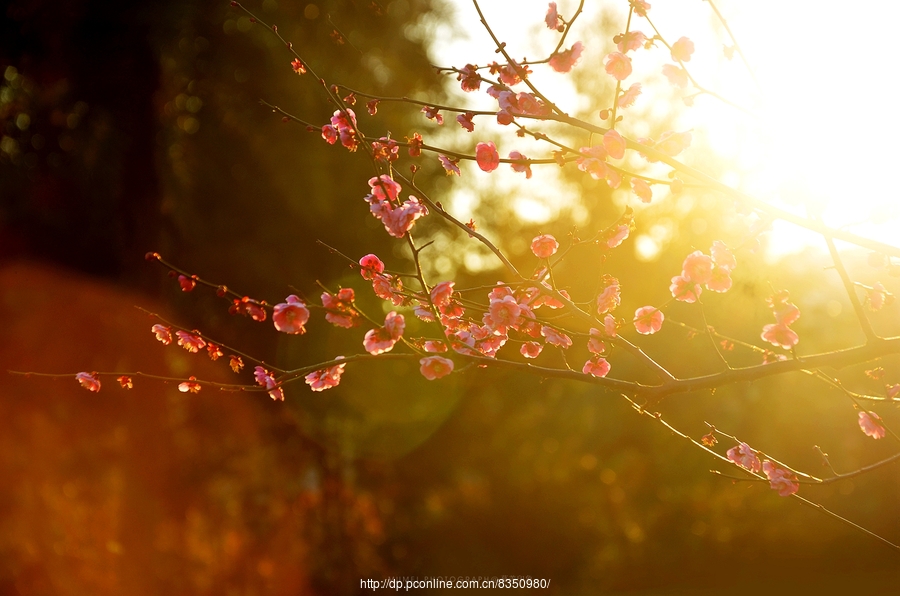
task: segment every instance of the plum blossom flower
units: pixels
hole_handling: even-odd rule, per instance
[[[606,59],[605,71],[619,81],[626,79],[632,72],[631,58],[620,52],[611,52]]]
[[[470,92],[478,90],[481,84],[481,78],[477,71],[477,67],[471,64],[467,64],[462,68],[460,69],[457,75],[457,80],[461,82],[461,87],[463,91]]]
[[[580,156],[576,160],[576,164],[579,170],[587,172],[595,180],[605,179],[608,175],[608,169],[605,161],[609,155],[603,146],[596,146],[594,147],[581,147],[579,150]]]
[[[461,176],[460,167],[459,169],[458,164],[459,160],[455,158],[451,158],[441,154],[438,155],[439,160],[447,175],[454,175]]]
[[[291,66],[294,72],[299,75],[305,74],[307,71],[302,61],[298,59],[294,59],[291,63]]]
[[[81,386],[82,387],[92,392],[99,392],[101,385],[100,380],[96,377],[97,373],[78,372],[75,376],[76,379]]]
[[[454,368],[454,364],[452,360],[438,356],[430,356],[420,359],[420,372],[427,380],[434,380],[450,374]]]
[[[683,89],[687,86],[689,81],[687,71],[678,66],[670,64],[665,64],[662,68],[662,73],[668,79],[669,83]]]
[[[412,138],[406,137],[409,144],[408,151],[410,157],[417,157],[421,155],[422,148],[423,144],[423,138],[418,132],[414,133]]]
[[[650,203],[652,199],[652,190],[647,182],[640,178],[633,178],[631,182],[632,190],[636,196],[640,198],[643,203]]]
[[[304,326],[309,320],[310,314],[304,302],[295,295],[289,295],[284,303],[280,303],[274,306],[272,319],[274,326],[278,331],[289,334],[303,334],[307,331]]]
[[[778,492],[779,496],[786,497],[796,493],[799,489],[799,484],[795,474],[779,466],[768,460],[762,463],[762,469],[770,483],[770,487]]]
[[[702,287],[683,275],[672,278],[672,282],[669,289],[672,295],[676,300],[688,303],[695,303],[699,298],[702,291]]]
[[[642,87],[641,83],[634,83],[620,95],[617,101],[618,108],[628,108],[634,105],[636,100],[642,91]]]
[[[385,267],[383,262],[374,254],[367,254],[359,260],[360,272],[363,278],[367,280],[372,280],[376,274],[380,274],[384,272]]]
[[[423,348],[426,352],[431,353],[442,353],[447,351],[447,346],[445,342],[441,341],[432,340],[428,340],[423,343]]]
[[[874,412],[860,411],[858,417],[858,423],[861,429],[866,435],[876,439],[884,438],[886,431],[885,427],[882,423],[880,417]]]
[[[353,110],[349,108],[336,110],[331,119],[331,125],[337,132],[343,146],[352,152],[355,152],[359,144],[359,140],[356,133],[357,126],[357,122],[355,114]],[[323,129],[323,136],[325,134]]]
[[[549,60],[549,64],[556,72],[565,73],[569,72],[579,60],[583,52],[584,48],[582,42],[578,41],[571,48],[564,51],[553,54]]]
[[[710,253],[717,266],[730,271],[736,267],[736,260],[734,255],[730,249],[722,242],[718,240],[714,241],[710,250]]]
[[[507,295],[500,299],[491,300],[488,310],[483,317],[483,323],[494,332],[501,333],[506,333],[509,327],[514,326],[518,324],[521,312],[521,308],[513,296]]]
[[[224,355],[221,349],[218,345],[211,343],[207,343],[207,352],[209,357],[212,361],[216,361],[216,360]]]
[[[567,349],[572,346],[572,341],[569,336],[551,327],[545,325],[541,327],[540,334],[546,339],[547,343],[563,349]]]
[[[608,361],[604,358],[598,356],[588,360],[584,365],[582,372],[591,376],[601,378],[606,376],[609,372],[611,367]]]
[[[882,283],[876,281],[872,287],[866,289],[866,301],[870,309],[874,311],[878,311],[886,305],[893,301],[893,295],[887,291]]]
[[[558,13],[556,2],[550,2],[549,4],[547,13],[545,17],[545,23],[548,28],[552,30],[563,31],[565,26],[560,23],[560,17]]]
[[[399,146],[396,140],[386,137],[381,137],[379,140],[372,143],[372,154],[375,159],[384,163],[391,163],[397,160],[399,156]]]
[[[531,250],[536,257],[543,259],[548,258],[557,252],[559,245],[558,241],[551,235],[547,234],[544,235],[540,235],[534,238],[531,244]]]
[[[126,375],[118,376],[117,380],[123,389],[133,389],[133,381],[131,377]]]
[[[630,51],[634,51],[642,47],[647,42],[647,38],[645,34],[639,31],[630,31],[615,37],[620,40],[617,43],[617,49],[624,54]]]
[[[188,381],[180,383],[178,386],[179,391],[183,393],[198,393],[201,389],[201,384],[196,382],[196,377],[190,376]]]
[[[620,159],[624,157],[626,146],[625,140],[622,137],[616,130],[609,130],[603,137],[603,145],[609,156],[615,159]]]
[[[647,12],[652,6],[645,0],[632,0],[631,3],[634,8],[636,14],[639,16],[645,17]]]
[[[638,333],[645,335],[653,334],[659,331],[664,320],[664,315],[660,310],[652,306],[645,306],[636,310],[634,318],[634,325]]]
[[[799,335],[786,324],[779,323],[775,324],[768,324],[764,326],[760,337],[765,341],[775,346],[781,347],[785,349],[790,349],[799,343]]]
[[[527,157],[518,151],[510,151],[508,158],[511,160],[525,162],[523,163],[511,163],[511,169],[516,172],[526,174],[526,179],[530,179],[532,176],[532,171]]]
[[[621,290],[618,279],[605,273],[601,278],[602,287],[597,298],[597,309],[598,315],[602,315],[606,313],[610,312],[620,305],[621,297]]]
[[[686,62],[690,61],[691,57],[695,49],[694,43],[688,37],[682,37],[672,44],[671,51],[671,56],[674,61]]]
[[[346,328],[350,328],[356,325],[358,321],[359,315],[352,306],[355,295],[352,288],[343,288],[335,295],[325,292],[320,296],[324,307],[328,311],[325,316],[326,320],[334,325]]]
[[[160,324],[156,324],[151,327],[151,331],[155,334],[157,340],[165,345],[169,345],[172,341],[171,329],[168,327]]]
[[[376,355],[390,351],[401,337],[405,328],[404,316],[393,311],[386,315],[384,326],[376,329],[369,330],[366,334],[363,342],[366,351],[373,355]]]
[[[710,280],[714,264],[712,258],[698,250],[691,253],[684,259],[682,267],[682,276],[688,280],[698,284],[705,284]]]
[[[178,278],[179,284],[183,292],[189,292],[193,290],[196,286],[196,281],[195,276],[189,277],[183,275],[179,275]]]
[[[319,392],[338,386],[345,368],[347,364],[340,364],[313,372],[305,376],[305,382],[309,385],[311,390]],[[343,356],[337,356],[337,360],[343,359]]]
[[[499,155],[495,145],[492,141],[481,142],[476,145],[476,161],[480,169],[486,172],[493,172],[499,165]]]
[[[324,140],[330,144],[334,145],[338,138],[338,133],[336,128],[329,124],[330,125],[324,125],[321,130],[321,135]]]
[[[607,336],[612,337],[616,337],[617,335],[618,324],[614,316],[608,313],[604,318],[604,332]]]
[[[178,338],[177,343],[187,351],[191,353],[196,353],[201,349],[206,348],[206,342],[199,336],[180,330],[175,332]]]
[[[474,128],[474,124],[473,119],[475,114],[471,112],[465,112],[457,116],[457,121],[461,127],[469,132],[473,132]]]
[[[726,454],[728,460],[754,473],[759,473],[761,467],[761,463],[755,451],[746,443],[742,442],[728,450]]]
[[[524,342],[520,349],[520,353],[526,358],[533,359],[538,357],[542,351],[543,345],[537,342],[530,341]]]
[[[589,338],[587,346],[589,352],[595,355],[600,355],[606,350],[606,346],[601,339],[602,335],[599,329],[591,328],[589,332]]]
[[[443,125],[443,116],[439,112],[439,108],[426,106],[421,109],[422,114],[423,112],[427,119],[434,120],[439,125]]]

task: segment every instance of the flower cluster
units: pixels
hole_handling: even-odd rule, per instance
[[[799,342],[799,335],[788,326],[793,323],[800,317],[800,309],[793,304],[789,302],[789,291],[783,290],[766,299],[777,323],[764,325],[761,338],[775,346],[790,349]]]
[[[401,238],[414,226],[416,220],[427,215],[428,211],[415,197],[411,197],[400,205],[399,196],[402,186],[384,174],[369,180],[369,185],[372,192],[365,197],[365,201],[369,204],[372,215],[381,221],[389,234],[394,237]]]
[[[796,493],[799,489],[799,483],[795,474],[791,471],[769,460],[761,460],[756,452],[746,443],[742,442],[728,450],[726,456],[730,461],[754,474],[758,474],[762,471],[770,483],[771,488],[777,491],[779,495],[785,497]]]
[[[714,241],[709,256],[700,251],[695,251],[688,255],[684,260],[681,274],[672,278],[669,289],[672,295],[676,300],[688,303],[693,303],[697,301],[704,287],[711,291],[722,293],[727,292],[732,286],[731,274],[736,266],[736,260],[731,250],[722,241]]]

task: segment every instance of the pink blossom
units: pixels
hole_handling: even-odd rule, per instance
[[[379,140],[372,143],[372,150],[373,158],[384,163],[391,163],[397,160],[399,156],[399,146],[396,140],[386,137],[381,137]]]
[[[526,78],[532,71],[526,66],[519,65],[515,60],[511,60],[510,63],[502,67],[497,67],[496,70],[499,80],[506,85],[511,87],[516,85]]]
[[[618,324],[616,321],[614,316],[608,313],[604,318],[604,332],[607,336],[612,337],[616,337],[617,335]]]
[[[338,138],[338,134],[336,128],[330,125],[324,125],[321,130],[321,134],[322,138],[332,145],[336,142]]]
[[[183,292],[189,292],[193,290],[196,286],[196,282],[194,278],[182,275],[178,275],[178,280],[181,288]]]
[[[646,43],[647,39],[646,35],[639,31],[631,31],[617,36],[620,40],[617,44],[617,48],[620,52],[625,53],[629,51],[634,51],[642,47]]]
[[[537,358],[540,354],[542,350],[543,346],[539,342],[527,341],[529,342],[524,342],[520,349],[520,353],[526,358],[532,359]]]
[[[632,106],[642,91],[642,87],[641,83],[634,83],[620,95],[617,101],[618,108],[628,108]]]
[[[457,116],[457,121],[461,127],[469,132],[473,132],[474,128],[473,117],[474,119],[474,113],[470,112],[465,112]]]
[[[651,8],[650,4],[644,0],[632,0],[632,4],[634,8],[636,14],[643,17],[646,16],[647,11]]]
[[[768,324],[764,326],[761,334],[761,338],[772,345],[781,347],[785,349],[790,349],[799,343],[799,335],[791,329],[787,324],[778,323],[776,324]]]
[[[599,329],[591,328],[589,332],[589,338],[587,346],[589,352],[596,355],[600,355],[606,350],[606,346],[601,339],[602,335]]]
[[[294,72],[299,75],[307,73],[307,71],[303,63],[299,59],[295,59],[291,62],[291,66]]]
[[[196,353],[201,349],[206,348],[206,342],[201,337],[184,331],[179,330],[175,332],[178,339],[177,343],[190,353]]]
[[[455,158],[451,158],[441,154],[438,157],[447,175],[454,175],[460,176],[461,174],[460,170],[457,164],[459,160]]]
[[[515,106],[512,107],[517,113],[534,116],[545,116],[551,113],[550,109],[542,100],[531,93],[527,92],[518,92],[515,97]]]
[[[548,28],[552,30],[563,31],[565,26],[560,23],[560,18],[558,14],[556,2],[550,2],[549,4],[547,13],[545,17],[545,23]]]
[[[495,170],[499,165],[499,155],[494,143],[489,141],[490,142],[481,142],[476,145],[476,161],[481,170],[488,172]]]
[[[457,73],[457,80],[461,82],[462,91],[469,92],[475,91],[479,89],[482,81],[475,65],[467,64]]]
[[[412,138],[406,137],[409,144],[408,152],[411,157],[417,157],[421,155],[423,143],[423,138],[419,133],[415,132]]]
[[[287,296],[286,303],[281,303],[274,306],[272,319],[276,330],[290,334],[302,334],[306,332],[304,325],[309,321],[310,313],[304,302],[299,299],[296,295]]]
[[[359,314],[353,309],[352,304],[355,296],[352,288],[342,288],[336,296],[324,291],[321,297],[324,308],[328,311],[325,316],[326,320],[334,325],[346,328],[350,328],[356,325],[358,320]]]
[[[513,296],[509,295],[497,300],[491,300],[489,307],[483,318],[483,323],[493,331],[501,333],[506,333],[508,327],[516,325],[520,318],[521,308]]]
[[[438,356],[431,356],[420,359],[420,372],[427,380],[434,380],[445,376],[451,373],[454,368],[454,364],[452,360]]]
[[[662,73],[668,79],[669,83],[682,89],[687,87],[689,81],[687,72],[678,66],[670,64],[667,64],[662,67]]]
[[[730,271],[736,267],[736,259],[733,253],[723,242],[717,240],[713,242],[710,253],[717,266]]]
[[[509,153],[509,159],[518,162],[525,162],[523,163],[511,163],[511,168],[513,171],[526,174],[526,179],[530,179],[532,176],[532,171],[527,157],[519,152],[514,150]]]
[[[659,331],[664,320],[664,315],[660,310],[652,306],[645,306],[636,310],[634,318],[634,325],[638,333],[645,335],[653,334]]]
[[[678,156],[685,148],[689,147],[692,141],[692,136],[691,132],[681,132],[667,131],[662,134],[654,147],[661,152],[671,157]]]
[[[609,248],[616,248],[629,236],[631,227],[623,224],[617,226],[611,230],[611,234],[609,234],[606,243]]]
[[[565,73],[569,72],[579,60],[584,48],[582,42],[578,41],[570,49],[560,52],[555,53],[550,57],[549,64],[556,72]]]
[[[671,46],[671,56],[674,61],[686,62],[690,61],[691,57],[695,49],[694,44],[688,37],[681,37]]]
[[[431,120],[435,120],[438,125],[443,125],[443,116],[439,112],[439,108],[426,106],[421,109],[421,112],[425,114],[426,118]]]
[[[398,306],[404,303],[406,299],[401,292],[403,288],[400,278],[387,275],[375,274],[374,278],[372,281],[374,293],[380,298],[390,301],[393,305]]]
[[[747,444],[743,442],[727,451],[727,459],[740,466],[754,473],[758,473],[761,468],[761,463],[755,451]]]
[[[557,252],[559,244],[553,236],[545,234],[546,235],[540,235],[534,238],[531,244],[531,250],[536,257],[543,259],[548,258]]]
[[[609,156],[615,159],[620,159],[624,157],[626,146],[625,140],[622,137],[616,130],[609,130],[603,137],[603,145]]]
[[[708,282],[712,276],[713,262],[712,258],[698,250],[691,253],[683,260],[683,267],[682,276],[688,280],[698,284],[704,284]]]
[[[347,108],[342,110],[336,110],[331,119],[331,124],[337,132],[343,146],[352,152],[356,151],[359,141],[356,134],[357,122],[353,109]],[[323,129],[323,136],[326,134]]]
[[[631,182],[633,192],[637,196],[645,203],[651,202],[652,198],[652,190],[646,181],[640,178],[633,178]]]
[[[626,79],[632,72],[631,58],[620,52],[612,52],[606,57],[605,71],[619,81]]]
[[[171,329],[168,327],[160,324],[156,324],[151,327],[151,331],[156,335],[156,339],[161,342],[165,345],[169,345],[172,341]]]
[[[712,270],[710,279],[706,284],[707,289],[715,292],[722,293],[726,292],[732,287],[733,281],[730,276],[730,270],[716,265]]]
[[[367,280],[371,280],[374,279],[375,275],[383,273],[385,268],[384,264],[375,254],[367,254],[359,260],[360,272],[363,278]]]
[[[437,283],[431,290],[430,297],[433,304],[441,310],[449,304],[451,299],[455,282],[449,281]]]
[[[880,417],[874,412],[860,411],[858,417],[858,423],[861,429],[866,435],[876,439],[880,439],[884,437],[886,433],[886,429],[882,423]]]
[[[403,315],[397,313],[392,311],[386,315],[384,326],[379,328],[373,329],[367,332],[364,339],[364,346],[367,352],[373,355],[376,355],[390,351],[401,337],[405,328],[405,321]]]
[[[340,364],[313,372],[305,376],[305,381],[310,387],[312,391],[318,392],[338,386],[345,368],[347,364]],[[335,359],[344,359],[341,355]]]
[[[872,288],[867,288],[867,302],[870,309],[874,311],[878,311],[893,300],[893,295],[886,290],[881,282],[874,283]]]
[[[780,467],[767,459],[762,465],[762,469],[770,483],[771,488],[777,491],[780,496],[785,497],[789,496],[795,493],[799,490],[799,483],[796,477],[792,472]]]
[[[621,299],[621,291],[618,279],[605,273],[601,278],[602,287],[597,298],[597,309],[598,315],[602,315],[606,313],[610,312],[619,306]]]
[[[572,341],[570,337],[563,333],[551,327],[545,325],[541,327],[541,335],[546,339],[547,343],[563,349],[567,349],[572,346]]]
[[[398,207],[392,207],[389,203],[385,203],[381,212],[381,216],[376,215],[382,222],[387,232],[392,236],[396,238],[401,238],[414,227],[415,221],[428,214],[427,208],[419,202],[417,198],[411,196],[408,200]]]
[[[368,184],[372,191],[366,198],[367,202],[377,202],[394,201],[398,200],[399,194],[402,189],[401,185],[395,181],[387,174],[383,174],[377,177],[370,178]]]
[[[183,393],[199,393],[202,387],[201,384],[196,382],[196,378],[194,376],[190,376],[188,381],[180,383],[178,386],[179,391]]]
[[[82,387],[92,392],[100,392],[101,384],[95,373],[80,372],[75,375],[76,379],[81,386]]]
[[[447,345],[442,341],[428,340],[423,343],[423,347],[426,352],[431,353],[442,353],[447,351]]]
[[[676,300],[688,303],[693,303],[697,301],[702,291],[701,286],[695,283],[683,275],[672,278],[672,282],[669,289],[673,296]]]
[[[585,374],[600,378],[605,377],[609,372],[611,367],[607,360],[601,357],[595,357],[588,360],[584,365],[582,371]]]

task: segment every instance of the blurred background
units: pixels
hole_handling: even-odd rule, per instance
[[[0,375],[0,594],[346,594],[359,592],[359,580],[403,576],[525,576],[552,579],[551,594],[630,593],[642,594],[848,592],[891,593],[900,579],[897,554],[875,540],[757,484],[732,482],[708,473],[716,462],[636,413],[622,398],[590,387],[493,370],[472,370],[429,383],[408,363],[351,367],[339,387],[320,394],[292,386],[283,405],[254,393],[179,393],[173,385],[138,379],[130,392],[106,383],[100,393],[87,393],[72,380]],[[263,99],[314,123],[326,123],[334,109],[312,76],[295,76],[282,44],[227,2],[200,0],[113,4],[96,0],[12,0],[1,5],[0,48],[0,369],[38,372],[124,370],[252,383],[251,375],[156,342],[139,306],[285,368],[358,352],[363,330],[335,330],[314,316],[307,335],[289,337],[227,311],[227,303],[200,289],[188,295],[143,255],[151,249],[204,278],[270,302],[295,292],[314,300],[324,287],[353,286],[368,313],[384,307],[347,263],[315,242],[324,242],[354,259],[374,251],[393,269],[409,270],[403,247],[392,242],[362,202],[372,170],[363,153],[349,154],[259,105]],[[775,259],[762,243],[745,243],[747,227],[726,201],[690,189],[639,210],[637,234],[616,252],[578,251],[557,273],[575,297],[589,298],[600,272],[618,276],[625,288],[621,313],[663,302],[686,254],[719,239],[739,248],[734,290],[706,302],[706,317],[720,332],[757,343],[772,289],[788,289],[804,315],[796,325],[804,354],[853,345],[863,339],[837,277],[817,246]],[[457,61],[434,53],[458,6],[417,0],[304,2],[252,1],[246,6],[278,29],[327,80],[391,96],[452,97],[430,65]],[[697,438],[709,422],[810,473],[825,474],[812,445],[821,445],[839,470],[852,470],[894,453],[895,446],[863,436],[848,400],[810,377],[798,375],[672,398],[658,406],[665,419]],[[617,220],[627,199],[571,169],[538,174],[532,191],[464,168],[463,180],[446,178],[433,157],[422,161],[418,181],[464,221],[471,217],[525,270],[534,266],[527,242],[538,231],[564,238],[576,227],[588,234]],[[803,495],[892,540],[900,541],[898,468],[892,466],[841,483],[801,489]],[[471,240],[428,218],[416,232],[435,241],[427,272],[436,281],[454,276],[458,286],[493,283],[505,275]],[[716,370],[709,342],[671,324],[640,345],[679,376]],[[382,102],[374,118],[357,109],[363,130],[373,135],[449,137],[414,109]],[[834,373],[856,390],[874,393],[900,380],[895,358]],[[897,280],[852,250],[846,259],[854,279],[900,292]],[[896,303],[871,316],[883,335],[900,334]],[[612,91],[587,67],[574,76],[589,97]],[[696,310],[676,303],[665,316],[696,326],[703,325]],[[628,358],[612,356],[613,377],[634,378],[642,373]],[[650,134],[667,129],[667,111],[644,107]],[[601,15],[593,26],[597,47],[619,27]],[[728,356],[738,365],[756,364],[758,356],[736,351]],[[573,102],[572,112],[595,120],[593,105]],[[709,155],[694,158],[713,173],[724,166]],[[877,409],[888,424],[900,421],[894,409]],[[887,371],[879,381],[863,373],[876,365]],[[411,335],[429,333],[409,318]],[[548,352],[544,364],[563,364]]]

